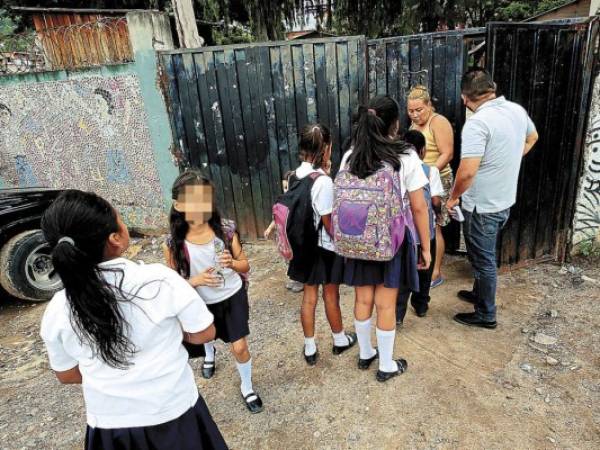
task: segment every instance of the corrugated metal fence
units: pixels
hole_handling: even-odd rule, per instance
[[[498,86],[499,93],[520,104],[528,111],[537,127],[540,138],[533,151],[524,159],[521,171],[516,205],[512,208],[510,220],[503,231],[500,246],[501,263],[511,264],[540,259],[564,259],[568,245],[577,185],[581,169],[584,129],[591,92],[590,78],[598,42],[598,20],[581,19],[551,23],[492,23],[488,25],[488,66]]]
[[[334,148],[333,161],[334,169],[339,165],[341,145],[350,134],[351,116],[361,101],[365,101],[371,93],[388,93],[397,99],[406,123],[405,95],[409,87],[418,82],[431,88],[436,106],[456,127],[461,125],[462,115],[457,96],[458,82],[466,63],[465,36],[483,36],[483,29],[366,41],[365,37],[350,37],[205,48],[162,52],[161,58],[167,77],[167,87],[173,127],[182,166],[208,167],[218,188],[218,197],[225,214],[236,218],[243,235],[250,237],[259,236],[270,221],[270,207],[281,190],[280,182],[285,172],[297,166],[297,131],[306,123],[320,122],[329,126],[333,133]],[[445,77],[446,73],[453,74],[449,82]]]
[[[389,94],[399,102],[404,126],[408,125],[406,114],[406,95],[411,86],[424,83],[430,89],[436,109],[449,119],[455,131],[455,157],[452,165],[456,170],[460,153],[460,131],[464,122],[464,110],[460,98],[460,79],[468,64],[474,64],[468,50],[486,39],[485,28],[372,40],[356,37],[266,43],[162,52],[160,56],[165,73],[166,89],[180,166],[208,167],[216,183],[219,203],[227,216],[236,219],[243,236],[258,237],[269,223],[271,205],[281,190],[280,182],[285,172],[297,166],[297,132],[305,123],[320,122],[329,126],[334,134],[334,169],[339,164],[341,143],[350,135],[351,115],[359,103],[376,94]],[[490,24],[487,29],[486,57],[502,94],[520,103],[531,112],[542,138],[536,149],[527,159],[522,172],[516,211],[503,236],[500,254],[502,263],[512,264],[549,255],[562,257],[568,244],[566,237],[572,218],[572,206],[581,156],[581,142],[589,91],[593,42],[597,37],[597,21],[571,21],[558,24]]]
[[[484,38],[485,28],[472,29],[387,38],[368,41],[368,65],[369,97],[386,94],[398,99],[401,113],[401,122],[404,126],[409,124],[406,107],[406,98],[411,87],[419,84],[428,87],[436,110],[447,118],[455,128],[464,120],[464,110],[460,98],[460,80],[467,66],[468,56],[468,46],[473,39]]]
[[[333,161],[336,166],[340,159],[340,144],[350,133],[351,114],[366,96],[365,37],[347,37],[330,39],[266,43],[252,45],[217,47],[163,52],[161,56],[167,77],[172,121],[182,166],[207,167],[215,181],[219,203],[227,217],[235,217],[243,236],[258,237],[270,222],[270,208],[281,191],[281,181],[286,171],[296,169],[298,159],[297,136],[301,127],[307,123],[321,122],[329,125],[333,133],[334,149]]]

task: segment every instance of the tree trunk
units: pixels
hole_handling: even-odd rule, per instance
[[[204,44],[204,40],[199,36],[196,21],[192,0],[172,0],[172,4],[174,11],[176,26],[179,39],[180,47],[185,48],[193,48],[200,47]]]

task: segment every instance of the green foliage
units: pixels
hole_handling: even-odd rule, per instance
[[[543,0],[536,2],[532,2],[537,4],[534,13],[534,15],[540,14],[550,10],[568,3],[568,0]]]
[[[15,31],[17,29],[17,25],[13,19],[9,16],[7,11],[3,9],[0,9],[0,38],[12,35]]]
[[[594,258],[600,258],[600,242],[593,239],[589,239],[580,243],[576,247],[577,253],[582,255],[582,256]]]
[[[209,45],[280,39],[285,37],[284,24],[302,21],[307,6],[316,8],[319,12],[319,26],[340,35],[364,34],[370,37],[378,37],[434,31],[440,26],[446,26],[451,29],[458,25],[481,26],[492,20],[519,21],[564,4],[566,0],[332,0],[194,0],[196,16],[199,22],[199,31]],[[172,11],[171,0],[0,0],[0,10],[12,5],[29,6],[85,8],[148,8]],[[21,24],[13,22],[5,11],[0,13],[0,33],[12,33]]]
[[[505,6],[499,7],[496,11],[498,20],[507,21],[520,21],[524,19],[532,16],[535,12],[535,5],[532,5],[532,2],[528,1],[514,1]]]

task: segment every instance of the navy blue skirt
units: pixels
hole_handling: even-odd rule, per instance
[[[419,281],[417,267],[417,256],[416,247],[411,233],[407,230],[404,241],[402,245],[392,260],[383,262],[377,261],[371,261],[346,258],[343,270],[343,284],[350,286],[384,285],[387,288],[409,289],[417,293],[419,289]]]
[[[294,261],[290,262],[288,269],[288,277],[293,280],[308,285],[316,285],[341,284],[342,280],[344,263],[342,258],[332,251],[325,249],[321,247],[317,247],[314,252],[313,257],[313,261],[309,267],[304,267],[294,263]]]
[[[207,304],[207,308],[214,315],[214,324],[216,331],[216,335],[215,339],[219,339],[226,343],[232,343],[249,335],[249,302],[246,289],[242,286],[236,293],[226,300],[213,304]]]
[[[87,427],[85,442],[85,450],[190,450],[229,449],[211,416],[207,406],[203,399],[199,397],[195,405],[178,418],[168,422],[154,426],[110,429]]]

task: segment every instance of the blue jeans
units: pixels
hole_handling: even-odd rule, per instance
[[[510,209],[494,213],[478,213],[475,209],[472,213],[464,211],[465,220],[463,228],[468,257],[474,272],[474,281],[473,292],[479,300],[475,307],[475,312],[480,319],[486,321],[496,321],[496,301],[497,270],[496,247],[499,233],[506,223],[509,217]]]

